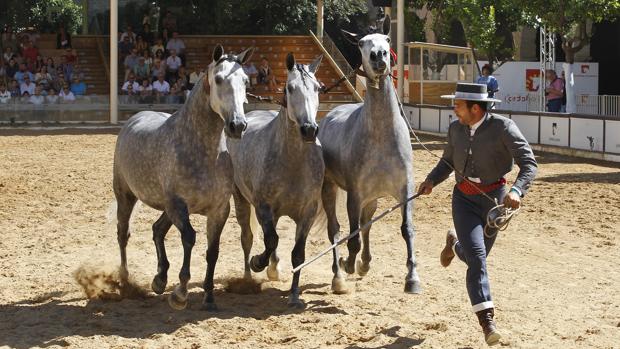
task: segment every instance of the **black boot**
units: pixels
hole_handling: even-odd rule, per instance
[[[487,344],[491,346],[499,343],[501,336],[497,330],[495,323],[493,319],[494,315],[494,308],[490,308],[480,311],[476,312],[479,322],[485,336],[485,340]]]

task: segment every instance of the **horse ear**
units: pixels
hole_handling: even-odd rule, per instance
[[[247,63],[251,58],[254,52],[255,48],[256,47],[249,47],[241,53],[239,54],[238,58],[242,65]]]
[[[309,71],[314,74],[318,69],[320,65],[323,58],[323,55],[321,54],[311,63],[309,67]]]
[[[221,44],[219,44],[214,48],[213,55],[213,61],[217,61],[222,57],[224,53],[224,49]]]
[[[359,41],[359,35],[343,30],[341,30],[342,33],[346,40],[350,42],[352,44],[357,46]]]
[[[382,26],[382,30],[384,35],[389,35],[390,30],[391,26],[391,20],[389,15],[386,15],[384,18]]]
[[[292,52],[289,52],[286,59],[286,63],[288,71],[292,71],[295,65],[295,60],[294,56]]]

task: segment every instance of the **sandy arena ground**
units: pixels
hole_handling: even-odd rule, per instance
[[[33,134],[5,131],[0,137],[0,226],[0,347],[158,348],[478,348],[486,346],[468,301],[464,284],[465,264],[456,261],[446,270],[439,265],[438,255],[451,222],[449,205],[452,179],[437,188],[432,196],[420,199],[414,212],[417,229],[416,250],[424,292],[420,295],[403,294],[406,249],[400,234],[400,215],[392,213],[373,227],[371,237],[373,260],[370,273],[363,279],[352,275],[347,281],[354,292],[343,296],[330,293],[331,254],[303,270],[301,281],[306,310],[290,310],[286,305],[294,225],[286,219],[278,225],[284,282],[264,282],[260,294],[242,295],[224,291],[225,281],[242,275],[242,255],[239,239],[240,230],[232,214],[222,236],[221,252],[216,271],[218,313],[200,311],[206,247],[205,218],[197,216],[191,218],[199,233],[193,255],[190,305],[185,311],[174,311],[168,306],[166,296],[149,295],[147,299],[114,301],[88,300],[72,274],[81,267],[108,273],[118,267],[119,257],[115,229],[107,223],[107,213],[113,198],[111,187],[114,132],[95,134],[63,132],[59,134]],[[499,328],[504,336],[500,347],[523,348],[620,348],[620,165],[537,153],[540,165],[539,176],[525,201],[522,212],[499,238],[488,261]],[[156,269],[156,253],[151,237],[151,225],[159,214],[144,206],[135,212],[128,250],[130,275],[147,290]],[[170,261],[169,289],[177,283],[182,256],[179,232],[174,227],[166,238]],[[437,160],[416,146],[415,155],[416,180],[421,181]],[[319,230],[309,237],[306,255],[311,256],[328,246],[326,233]],[[424,138],[436,154],[440,154],[442,141]],[[262,237],[256,233],[253,254],[262,251]],[[380,211],[396,203],[392,199],[381,201]],[[266,277],[263,272],[254,277],[264,281]],[[344,230],[344,209],[339,210]]]

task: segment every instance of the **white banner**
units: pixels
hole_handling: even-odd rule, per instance
[[[569,134],[569,119],[567,118],[552,117],[542,116],[540,126],[540,140],[541,144],[545,144],[559,146],[563,146],[567,147],[569,144],[568,140]]]
[[[583,149],[593,151],[603,151],[603,120],[598,120],[578,118],[571,118],[571,148]]]
[[[496,77],[498,81],[500,91],[494,96],[503,102],[497,106],[500,109],[522,111],[528,111],[528,101],[536,105],[536,101],[529,101],[530,98],[538,96],[538,92],[541,87],[540,70],[539,62],[506,62],[498,68],[492,75]],[[598,63],[586,62],[577,62],[573,64],[575,83],[575,95],[598,95],[598,84],[599,68]],[[562,62],[556,62],[556,70],[558,77],[562,77]],[[480,68],[488,62],[483,61],[479,61]]]
[[[611,153],[620,154],[620,121],[611,121],[607,120],[605,123],[605,134],[606,132],[605,141],[606,145],[605,146],[605,151]]]

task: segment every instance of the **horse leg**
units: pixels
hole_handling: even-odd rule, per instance
[[[281,271],[279,263],[280,259],[278,255],[277,254],[277,247],[270,256],[270,260],[269,265],[266,271],[269,280],[272,281],[276,281],[281,280],[279,276]],[[274,226],[277,227],[278,222],[279,218],[277,216],[274,220]]]
[[[360,276],[365,276],[368,272],[370,268],[369,264],[372,259],[370,251],[369,234],[371,226],[366,227],[368,228],[362,230],[361,233],[363,242],[363,246],[361,256],[361,261],[358,261],[357,266],[357,271]],[[372,218],[377,208],[377,200],[373,200],[373,201],[369,203],[363,208],[361,218],[361,224],[362,226],[369,222]]]
[[[230,212],[230,206],[229,201],[226,201],[222,208],[215,213],[209,216],[207,222],[207,227],[208,247],[206,255],[207,263],[207,271],[203,286],[205,293],[202,306],[203,309],[212,311],[217,309],[214,299],[213,291],[214,289],[214,273],[219,253],[220,236]]]
[[[169,267],[169,262],[166,253],[164,239],[172,224],[172,223],[165,212],[163,212],[159,219],[152,225],[153,234],[153,238],[156,249],[158,261],[157,273],[152,282],[151,286],[153,291],[157,294],[162,294],[165,290],[167,283],[167,274]]]
[[[250,255],[253,243],[253,233],[251,229],[251,205],[242,195],[235,185],[235,191],[233,196],[234,200],[237,220],[241,228],[241,241],[244,257],[244,279],[251,280],[252,278],[249,261],[250,261]]]
[[[178,229],[181,233],[182,242],[184,251],[183,264],[179,276],[180,284],[175,287],[168,300],[171,307],[178,310],[184,309],[187,305],[187,295],[188,297],[187,285],[191,277],[190,270],[190,262],[192,249],[195,243],[196,233],[190,222],[188,208],[186,204],[182,199],[175,197],[166,205],[166,213],[171,221]]]
[[[357,193],[349,192],[347,198],[347,207],[350,229],[350,234],[359,228],[361,209],[360,199]],[[340,260],[341,267],[349,274],[353,274],[355,271],[355,263],[356,257],[361,247],[361,240],[359,234],[349,240],[347,244],[349,255],[345,261],[342,257]]]
[[[256,208],[256,214],[263,231],[265,248],[264,252],[258,255],[254,255],[250,260],[250,267],[255,272],[260,272],[268,266],[270,257],[277,247],[279,238],[275,229],[275,223],[273,213],[270,207],[266,205],[262,205]]]
[[[409,201],[404,204],[401,210],[402,219],[401,232],[402,235],[405,240],[407,249],[407,261],[406,263],[408,271],[406,278],[405,291],[406,293],[421,294],[421,289],[420,280],[416,268],[417,263],[416,262],[414,248],[415,232],[413,222],[413,201]],[[408,189],[404,191],[400,198],[401,202],[406,201],[408,197],[412,196],[414,192],[413,184],[410,184]]]
[[[325,178],[322,189],[322,201],[325,212],[326,212],[328,228],[328,237],[331,244],[333,244],[338,237],[340,227],[337,219],[336,210],[337,194],[338,188],[336,184],[330,180],[326,179]],[[339,254],[338,247],[332,249],[333,258],[332,269],[334,275],[332,281],[332,291],[337,294],[349,293],[345,283],[345,279],[340,267],[339,260]]]
[[[125,285],[128,281],[128,275],[127,262],[126,249],[129,237],[130,237],[129,228],[129,223],[132,211],[138,199],[128,190],[124,191],[118,190],[115,185],[115,194],[117,202],[117,240],[119,245],[121,258],[120,275],[121,283]]]
[[[308,234],[312,225],[316,211],[316,206],[313,210],[309,210],[302,220],[297,224],[295,245],[291,254],[291,259],[293,267],[294,268],[302,264],[305,260],[305,248]],[[293,274],[293,278],[288,303],[289,307],[303,308],[304,304],[299,298],[301,292],[299,285],[300,271],[298,271]]]

